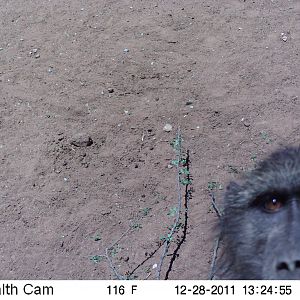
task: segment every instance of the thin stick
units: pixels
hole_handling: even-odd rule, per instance
[[[212,205],[217,214],[220,219],[222,215],[222,214],[216,203],[215,197],[213,193],[211,191],[210,195],[212,199]]]
[[[106,248],[106,253],[105,257],[106,257],[109,263],[110,267],[114,273],[116,277],[120,280],[125,280],[125,278],[117,272],[117,271],[109,255],[109,248]]]
[[[170,243],[170,240],[172,237],[178,224],[180,216],[182,201],[181,191],[180,174],[180,169],[181,151],[180,130],[180,128],[178,128],[177,133],[177,140],[180,141],[179,148],[177,151],[177,159],[178,163],[177,164],[177,190],[178,200],[177,207],[176,218],[171,230],[168,235],[167,238],[164,243],[164,247],[163,252],[161,256],[157,271],[156,279],[159,280],[164,259],[165,259]]]
[[[131,225],[123,234],[108,247],[105,250],[105,255],[100,255],[98,256],[103,257],[107,259],[109,263],[109,265],[113,272],[117,278],[117,279],[122,280],[126,280],[127,278],[119,274],[110,256],[109,251],[113,249],[116,244],[125,236],[131,231],[133,230],[133,227]],[[141,219],[143,217],[139,217],[137,221]]]
[[[211,281],[214,277],[215,273],[215,267],[216,263],[217,255],[218,250],[220,241],[220,236],[216,238],[214,248],[212,260],[211,267],[210,276],[209,274],[209,278]]]
[[[209,278],[211,280],[213,279],[215,274],[215,270],[217,255],[219,247],[220,241],[220,235],[216,238],[214,247],[212,260],[210,273]],[[214,195],[212,191],[210,194],[210,195],[212,199],[212,205],[217,214],[217,215],[220,219],[222,217],[222,213],[218,207],[216,203],[216,200]]]

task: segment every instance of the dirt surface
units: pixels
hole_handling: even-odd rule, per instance
[[[217,217],[211,206],[208,186],[217,190],[217,202],[221,202],[222,186],[251,168],[271,151],[281,145],[297,144],[299,139],[300,4],[298,0],[251,0],[119,1],[87,1],[29,0],[25,2],[20,0],[8,1],[0,0],[0,189],[1,279],[114,279],[115,275],[106,260],[98,256],[132,226],[110,253],[118,274],[139,279],[153,279],[163,250],[160,239],[168,233],[168,227],[174,223],[174,208],[177,202],[176,169],[169,164],[176,155],[169,143],[175,138],[177,127],[181,128],[184,149],[190,149],[190,169],[193,180],[193,193],[188,206],[187,233],[169,273],[168,279],[207,279],[209,272]],[[165,277],[171,256],[167,256],[164,262],[161,279]],[[167,123],[173,125],[170,132],[162,130]]]

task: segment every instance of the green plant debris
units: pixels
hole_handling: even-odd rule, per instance
[[[180,136],[178,137],[171,142],[170,143],[170,144],[173,148],[174,150],[178,151],[180,150],[182,141],[183,141],[181,137]]]
[[[182,168],[179,170],[180,174],[189,175],[190,175],[190,171],[185,167],[186,168]]]
[[[170,233],[165,236],[161,236],[160,240],[164,242],[167,241],[167,242],[171,242],[173,239],[173,237],[171,233]]]
[[[99,234],[94,235],[96,236],[90,237],[95,241],[100,241],[102,239]]]
[[[192,183],[192,180],[190,179],[185,178],[180,180],[181,184],[186,185],[188,185]]]
[[[94,262],[94,263],[98,263],[104,259],[104,257],[103,256],[95,255],[91,257],[90,256],[90,260]]]
[[[250,158],[253,162],[256,162],[257,160],[257,155],[256,154],[252,154]]]
[[[176,215],[177,211],[177,207],[172,207],[174,208],[170,208],[169,212],[167,214],[168,216],[173,217]]]
[[[217,190],[221,190],[223,189],[223,185],[221,183],[214,181],[210,181],[212,182],[208,182],[208,188],[210,191]]]
[[[143,208],[142,211],[143,216],[147,216],[150,212],[151,210],[151,208],[146,207],[148,208]]]
[[[121,248],[118,244],[116,245],[111,249],[110,250],[110,254],[112,257],[116,257],[119,252],[121,251]]]
[[[139,223],[134,223],[132,226],[132,228],[137,229],[141,229],[142,227],[143,226]]]
[[[266,131],[261,131],[260,134],[261,138],[268,144],[272,143],[273,142],[271,138],[269,137],[268,133],[264,132]]]
[[[179,164],[179,160],[174,159],[174,160],[171,161],[171,164],[175,166],[178,166]]]

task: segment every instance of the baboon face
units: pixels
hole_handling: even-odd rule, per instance
[[[276,152],[260,164],[257,169],[250,173],[241,185],[233,183],[229,185],[225,198],[224,214],[221,220],[221,237],[224,243],[224,254],[221,260],[221,278],[228,279],[300,279],[300,148],[291,148]]]

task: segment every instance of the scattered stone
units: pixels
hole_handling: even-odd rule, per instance
[[[103,216],[111,214],[111,210],[105,210],[101,212],[102,217]]]
[[[108,88],[108,92],[111,93],[115,92],[114,91],[114,89],[112,88]]]
[[[186,101],[186,106],[192,105],[194,103],[190,100]]]
[[[296,96],[292,96],[291,100],[294,102],[296,102],[298,99],[298,97]]]
[[[172,131],[172,125],[170,124],[166,124],[163,129],[164,131],[168,132]]]
[[[124,53],[128,53],[129,51],[128,47],[127,49],[126,47],[123,51]]]
[[[288,38],[286,34],[285,33],[281,33],[281,37],[282,41],[286,42]]]
[[[251,125],[249,120],[245,118],[242,118],[241,121],[244,125],[246,127],[250,127],[250,125]]]
[[[85,134],[78,134],[72,139],[70,143],[75,146],[78,147],[87,147],[92,145],[93,144],[93,140],[92,139],[89,135]]]
[[[40,58],[40,54],[36,54],[35,57],[36,58]]]

